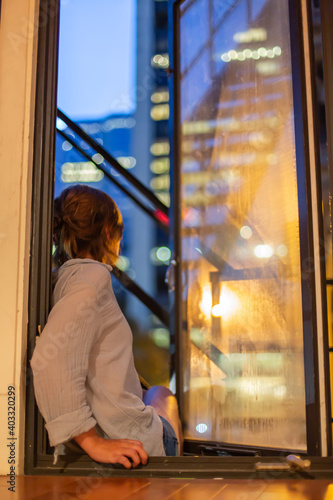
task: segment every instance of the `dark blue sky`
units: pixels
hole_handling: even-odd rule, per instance
[[[71,118],[76,120],[85,119],[99,119],[114,113],[129,113],[134,111],[135,105],[133,98],[136,82],[136,0],[61,0],[60,31],[58,97],[58,106]]]

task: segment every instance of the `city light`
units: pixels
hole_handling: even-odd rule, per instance
[[[101,154],[97,153],[92,156],[92,160],[97,164],[99,165],[99,164],[103,163],[104,159],[104,158]]]
[[[168,158],[161,158],[157,160],[153,160],[150,164],[150,170],[155,174],[159,174],[168,173],[170,169],[170,159]]]
[[[253,377],[244,379],[240,379],[237,385],[239,390],[243,393],[251,396],[260,399],[266,396],[272,396],[278,399],[284,399],[287,393],[287,392],[283,377],[263,377]]]
[[[101,125],[98,123],[81,123],[80,126],[86,133],[90,135],[98,133],[101,129]]]
[[[154,212],[154,214],[157,220],[161,221],[164,225],[169,226],[169,219],[168,215],[164,214],[161,210],[157,209],[155,209]],[[167,194],[169,194],[168,192]]]
[[[68,141],[64,141],[62,145],[62,149],[65,151],[69,151],[73,148],[72,143],[71,145]]]
[[[160,247],[156,250],[156,256],[158,260],[164,263],[168,263],[171,257],[171,252],[169,248],[164,246]]]
[[[243,226],[240,230],[240,234],[242,238],[246,239],[246,240],[251,238],[252,234],[253,234],[252,229],[248,226]]]
[[[160,68],[164,68],[162,69],[169,67],[169,58],[168,54],[157,54],[151,59],[151,63],[153,67]]]
[[[170,145],[168,141],[165,141],[161,142],[156,142],[152,144],[150,148],[150,153],[151,151],[152,155],[157,156],[168,155],[170,152]]]
[[[169,248],[167,247],[155,247],[150,250],[150,258],[153,264],[157,266],[165,265],[169,264],[169,262],[171,258],[171,252]]]
[[[159,347],[161,348],[168,349],[170,345],[170,335],[169,331],[165,328],[158,328],[154,329],[151,331],[151,335],[155,344]]]
[[[104,122],[101,127],[102,131],[107,132],[108,132],[115,129],[120,129],[127,128],[129,129],[134,127],[137,121],[133,118],[116,118],[114,119],[109,119]]]
[[[151,96],[151,101],[156,104],[158,104],[164,102],[168,102],[169,100],[169,91],[167,90],[163,91],[158,91],[154,92]]]
[[[101,170],[97,169],[93,162],[77,162],[76,163],[68,162],[64,163],[61,167],[61,178],[62,182],[66,183],[85,182],[98,182],[102,180],[104,176],[104,174]]]
[[[123,256],[119,256],[117,260],[116,265],[121,271],[126,271],[130,266],[130,261],[127,257]]]
[[[254,253],[257,258],[270,258],[273,254],[273,249],[270,245],[266,245],[262,244],[261,245],[257,245],[254,250]]]
[[[272,75],[277,74],[279,73],[281,69],[281,65],[279,63],[271,61],[259,61],[256,65],[256,71],[261,75]]]
[[[153,106],[150,112],[151,118],[155,121],[167,120],[169,117],[170,112],[169,105],[170,104],[161,104]]]
[[[212,304],[212,300],[211,285],[209,284],[202,287],[202,299],[199,305],[200,308],[205,317],[208,318],[211,316]]]
[[[221,291],[219,304],[214,305],[211,310],[211,315],[214,317],[221,317],[224,319],[228,319],[239,307],[239,301],[236,295],[232,292],[225,286],[223,286]]]
[[[158,177],[154,177],[150,182],[150,186],[154,191],[157,190],[169,190],[170,186],[170,176],[167,174],[163,175],[159,175]]]
[[[266,41],[267,39],[267,32],[265,28],[253,28],[244,32],[239,32],[235,33],[233,37],[234,41],[235,41],[239,43],[248,43],[258,41]]]
[[[57,118],[56,121],[56,127],[57,129],[62,131],[66,129],[67,127],[66,123],[62,120],[59,118]]]
[[[269,58],[271,59],[276,57],[281,56],[282,51],[279,46],[275,46],[274,48],[268,49],[261,47],[256,50],[252,50],[248,48],[241,51],[231,50],[221,55],[221,60],[225,62],[229,62],[234,60],[243,61],[249,59],[253,59],[257,60],[261,58]]]
[[[211,313],[213,317],[221,317],[223,309],[221,304],[217,304],[213,306],[212,309]]]
[[[116,158],[119,163],[126,169],[130,169],[134,168],[137,162],[136,163],[136,158],[135,158],[132,156],[124,157],[126,156],[121,156]]]
[[[165,206],[170,207],[170,193],[168,192],[155,192],[156,196],[160,201],[164,203]]]
[[[182,126],[182,131],[184,135],[189,135],[206,134],[214,132],[218,129],[225,131],[233,131],[231,132],[241,131],[248,132],[248,123],[244,122],[244,120],[238,120],[232,117],[228,117],[215,120],[196,121],[190,122],[184,122]],[[268,116],[262,115],[262,119],[259,114],[257,119],[252,121],[253,126],[262,127],[273,127],[278,125],[279,121],[276,116]],[[194,149],[193,142],[183,140],[182,147],[183,152],[190,152]]]
[[[215,130],[215,129],[217,125],[217,121],[215,120],[204,120],[200,121],[184,122],[182,126],[182,130],[184,134],[208,133],[211,131]]]

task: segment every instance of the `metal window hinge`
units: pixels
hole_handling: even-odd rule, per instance
[[[302,459],[300,456],[294,455],[288,455],[283,461],[279,462],[256,462],[255,467],[256,471],[268,471],[266,470],[275,471],[284,471],[300,470],[304,471],[310,468],[311,464],[310,460],[306,459]]]

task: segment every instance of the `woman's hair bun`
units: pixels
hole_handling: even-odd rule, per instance
[[[112,264],[117,260],[119,243],[122,237],[123,227],[121,214],[115,202],[104,192],[86,185],[74,185],[64,190],[54,202],[54,216],[53,237],[56,248],[56,254],[61,254],[65,259],[81,257],[90,254],[95,260],[102,261],[108,258]]]

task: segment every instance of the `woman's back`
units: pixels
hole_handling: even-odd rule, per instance
[[[119,307],[113,292],[110,274],[111,266],[89,259],[71,259],[59,269],[53,296],[54,305],[45,328],[38,342],[32,361],[32,367],[34,371],[36,399],[46,421],[51,445],[57,445],[92,427],[94,419],[102,436],[111,439],[127,438],[140,440],[149,455],[164,455],[162,436],[162,424],[155,411],[151,406],[145,406],[142,400],[142,391],[134,364],[132,350],[132,332]]]

